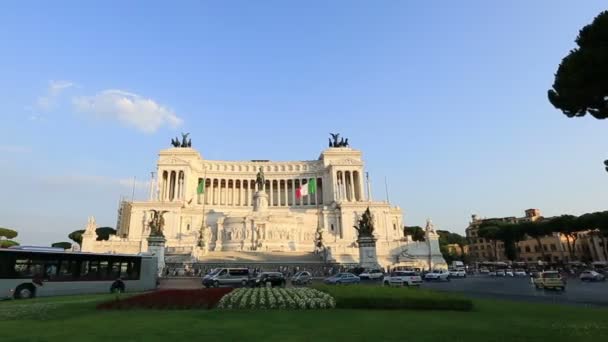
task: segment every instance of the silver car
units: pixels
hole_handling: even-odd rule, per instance
[[[292,276],[291,279],[291,283],[294,285],[307,285],[311,283],[312,281],[312,276],[310,272],[306,271],[301,271]]]
[[[211,287],[228,286],[235,287],[240,286],[244,287],[248,285],[250,281],[250,277],[249,270],[245,268],[224,268],[222,269],[218,269],[214,274],[207,277],[203,278],[203,285],[206,287]]]

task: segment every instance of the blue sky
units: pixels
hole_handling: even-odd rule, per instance
[[[545,215],[574,214],[606,209],[608,176],[601,163],[607,156],[606,122],[589,118],[569,119],[551,107],[545,96],[561,58],[573,47],[578,30],[606,7],[605,1],[444,1],[198,1],[160,2],[76,1],[3,3],[0,14],[0,177],[3,185],[0,200],[0,225],[18,229],[21,243],[45,244],[66,239],[66,233],[84,227],[88,215],[95,215],[99,224],[115,226],[117,203],[121,195],[130,196],[132,176],[143,182],[154,168],[158,150],[167,147],[171,138],[183,131],[191,132],[193,144],[205,158],[233,160],[265,159],[278,160],[316,159],[327,143],[328,132],[342,132],[355,148],[363,150],[375,199],[385,199],[384,178],[388,178],[390,201],[403,208],[406,225],[421,225],[430,216],[438,227],[463,233],[471,214],[490,216],[523,215],[524,208],[540,208]],[[135,197],[143,198],[147,190],[140,184]]]

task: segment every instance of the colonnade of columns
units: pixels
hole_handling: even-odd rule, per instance
[[[257,189],[255,179],[206,178],[205,183],[205,192],[197,196],[197,203],[209,205],[248,206],[253,206],[253,195]],[[268,194],[269,207],[305,206],[312,206],[323,203],[323,186],[321,177],[316,179],[316,192],[297,199],[296,190],[302,185],[308,184],[309,178],[298,179],[267,179],[263,190]],[[199,178],[198,182],[203,181],[203,178]]]
[[[185,197],[185,173],[180,170],[164,170],[161,175],[161,180],[159,192],[159,200],[164,201],[172,201],[183,200]]]
[[[334,196],[336,200],[349,201],[360,201],[364,200],[363,189],[363,181],[361,175],[359,171],[336,171],[335,178],[335,186]]]

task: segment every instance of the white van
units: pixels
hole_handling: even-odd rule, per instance
[[[221,268],[214,271],[216,272],[204,277],[202,282],[205,287],[211,287],[228,286],[235,287],[240,286],[244,287],[248,285],[250,281],[250,276],[248,268]]]

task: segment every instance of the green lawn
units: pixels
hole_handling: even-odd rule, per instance
[[[247,312],[239,311],[95,311],[96,302],[109,299],[111,295],[92,296],[50,298],[21,301],[0,302],[0,337],[0,341],[155,341],[174,342],[190,340],[195,341],[218,341],[222,340],[241,341],[359,341],[523,341],[602,341],[608,338],[608,310],[553,305],[481,300],[474,300],[474,311],[466,312],[447,311],[371,310],[266,311]]]

